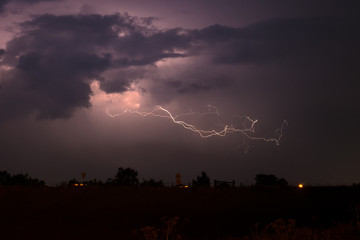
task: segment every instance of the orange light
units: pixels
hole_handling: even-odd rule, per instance
[[[303,188],[303,184],[299,184],[298,187],[299,188]]]
[[[81,183],[80,186],[81,186],[85,185]]]
[[[183,187],[188,188],[188,186],[186,185]]]
[[[76,183],[72,185],[76,186],[80,185]]]

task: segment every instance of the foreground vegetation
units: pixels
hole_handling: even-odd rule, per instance
[[[345,187],[307,187],[300,189],[293,187],[264,187],[206,188],[202,187],[192,188],[148,187],[123,187],[106,185],[81,187],[66,186],[62,187],[30,186],[0,186],[0,230],[2,239],[146,239],[217,239],[221,240],[272,239],[359,239],[359,214],[360,190],[359,186]]]
[[[347,239],[360,239],[360,185],[344,187],[309,187],[301,188],[289,186],[286,180],[270,174],[259,174],[255,176],[255,185],[246,187],[236,187],[234,182],[215,181],[215,187],[210,187],[211,180],[204,171],[193,180],[191,188],[180,184],[174,187],[165,187],[163,182],[152,179],[139,182],[137,170],[129,168],[119,168],[114,177],[108,179],[104,182],[95,179],[85,180],[86,173],[81,173],[82,181],[74,179],[63,183],[56,187],[46,186],[44,181],[31,177],[26,174],[11,174],[5,171],[0,171],[0,239],[76,239],[83,238],[94,239],[177,240],[183,239],[252,240],[291,240],[314,239],[318,240]]]

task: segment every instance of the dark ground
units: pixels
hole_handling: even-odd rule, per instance
[[[164,230],[164,221],[161,217],[180,217],[173,232],[181,233],[184,239],[224,239],[230,236],[243,236],[249,234],[254,225],[258,223],[260,227],[277,219],[296,219],[296,226],[314,229],[321,228],[330,228],[337,222],[357,224],[357,213],[356,206],[360,206],[360,187],[307,187],[300,189],[290,187],[286,188],[259,188],[251,187],[218,189],[210,188],[188,189],[166,188],[131,188],[109,187],[85,187],[81,188],[67,187],[58,188],[46,187],[0,187],[0,239],[145,239],[143,233],[140,229],[147,226]]]

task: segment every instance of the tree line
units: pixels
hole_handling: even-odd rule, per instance
[[[0,185],[10,186],[12,185],[31,186],[44,186],[46,182],[35,178],[32,178],[26,174],[16,174],[12,175],[6,171],[0,171]]]
[[[164,187],[165,185],[162,180],[157,180],[151,179],[147,180],[143,179],[140,183],[138,176],[138,172],[131,168],[124,168],[120,167],[113,178],[108,178],[105,182],[95,179],[88,180],[84,181],[79,181],[75,179],[70,180],[62,183],[61,185],[73,186],[81,184],[81,186],[87,185],[89,186],[93,185],[104,186],[140,186],[144,187],[148,186],[155,187]],[[33,186],[44,186],[45,182],[36,178],[32,178],[26,174],[16,174],[12,175],[6,171],[0,171],[0,185],[10,186],[10,185]],[[283,178],[279,178],[272,174],[257,174],[255,177],[255,186],[268,187],[272,187],[276,186],[281,187],[288,186],[288,182]],[[204,171],[198,176],[192,180],[192,187],[210,187],[211,183],[210,178]]]

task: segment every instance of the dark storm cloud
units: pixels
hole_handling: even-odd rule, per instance
[[[297,77],[293,80],[275,84],[257,79],[241,89],[256,89],[256,84],[267,87],[266,91],[272,90],[279,96],[298,87],[297,94],[308,94],[308,101],[313,101],[323,82],[318,80],[311,80],[315,76],[325,79],[324,69],[329,67],[335,69],[338,75],[347,68],[354,76],[358,76],[352,65],[359,51],[358,19],[336,18],[277,19],[260,22],[244,28],[235,28],[217,25],[197,30],[189,30],[177,28],[160,31],[152,26],[152,18],[146,19],[131,17],[126,14],[104,15],[69,15],[63,16],[45,15],[37,16],[30,21],[21,24],[22,33],[7,43],[6,52],[0,64],[15,67],[2,75],[2,90],[0,106],[9,112],[1,116],[22,115],[36,112],[38,118],[67,118],[77,109],[90,106],[89,102],[91,91],[89,84],[92,79],[99,79],[101,89],[109,93],[127,91],[133,82],[140,80],[146,72],[145,66],[166,58],[176,58],[203,54],[210,57],[213,65],[246,65],[269,64],[281,66],[297,71],[312,75],[306,80]],[[155,86],[168,96],[163,99],[173,99],[178,94],[192,94],[231,86],[238,77],[230,74],[221,76],[221,81],[214,71],[210,77],[199,75],[194,70],[194,76],[185,76],[189,80],[184,82],[179,75],[170,81],[164,81]],[[332,87],[326,94],[335,93],[336,81],[332,75],[328,81]],[[341,90],[345,91],[347,85],[342,83]],[[319,74],[316,69],[320,69],[323,75]]]
[[[202,100],[200,93],[210,92],[213,96],[209,100],[216,99],[216,92],[211,90],[223,88],[220,104],[228,99],[227,103],[233,102],[233,109],[242,102],[242,111],[250,113],[268,123],[279,123],[283,119],[287,119],[290,123],[288,140],[303,147],[304,151],[312,152],[311,159],[335,159],[327,154],[327,148],[336,148],[340,151],[349,154],[355,154],[354,142],[358,142],[359,129],[358,124],[360,118],[356,115],[360,110],[359,86],[360,72],[358,65],[360,52],[360,33],[358,29],[360,18],[330,17],[310,18],[276,19],[264,21],[242,28],[233,28],[217,25],[202,29],[188,31],[187,34],[193,44],[190,49],[191,54],[206,54],[211,60],[210,66],[200,71],[208,70],[208,74],[200,76],[198,66],[188,66],[187,72],[174,76],[172,80],[162,82],[153,90],[154,94],[162,95],[158,101],[170,101],[184,94],[192,103],[195,99]],[[210,84],[219,73],[216,69],[220,67],[230,70],[226,77],[231,80],[225,86]],[[236,73],[230,73],[235,67],[241,69]],[[190,78],[189,73],[197,77]],[[294,146],[295,151],[301,151]]]
[[[9,3],[13,1],[14,2],[21,2],[25,3],[34,4],[39,2],[54,1],[62,1],[60,0],[0,0],[0,15],[4,10],[5,6]]]
[[[34,4],[40,2],[46,2],[59,1],[63,1],[61,0],[14,0],[12,1],[22,2]]]
[[[149,23],[149,19],[138,19],[123,15],[118,14],[108,16],[92,15],[64,16],[42,15],[22,24],[22,34],[7,43],[6,54],[1,63],[3,65],[11,66],[15,68],[3,74],[3,83],[5,93],[0,96],[2,108],[15,115],[28,114],[35,111],[38,118],[65,118],[70,116],[75,109],[90,106],[89,100],[91,93],[88,80],[96,79],[101,81],[101,87],[108,92],[124,92],[128,89],[132,81],[141,76],[140,71],[133,72],[129,67],[134,66],[141,66],[151,64],[163,58],[183,56],[173,51],[177,48],[186,48],[188,43],[178,36],[179,29],[173,29],[162,32],[154,32],[145,25]],[[110,69],[123,69],[119,76],[110,76],[107,80],[101,74]],[[12,114],[2,114],[3,118]]]
[[[342,98],[337,100],[341,102],[350,97],[354,97],[353,91],[360,73],[357,66],[357,59],[360,52],[360,47],[358,43],[360,40],[360,33],[357,29],[360,22],[360,19],[354,18],[335,18],[326,17],[322,18],[292,19],[279,19],[266,21],[252,25],[242,30],[241,35],[234,43],[226,43],[220,46],[220,49],[214,57],[214,62],[220,64],[251,64],[255,65],[264,64],[272,65],[282,69],[282,74],[285,75],[290,72],[294,73],[293,78],[282,82],[283,86],[277,90],[281,95],[281,90],[286,91],[296,91],[293,93],[298,93],[307,94],[302,96],[303,101],[309,101],[303,106],[311,106],[311,102],[315,103],[319,102],[320,98],[330,100],[335,97]],[[279,78],[283,78],[280,73]]]
[[[321,149],[325,151],[330,146],[337,147],[343,149],[358,141],[359,128],[355,127],[360,120],[356,114],[360,109],[356,103],[360,101],[358,91],[358,80],[360,76],[358,65],[358,57],[360,53],[360,32],[357,30],[360,22],[359,18],[321,17],[317,18],[291,19],[278,19],[265,21],[234,31],[224,29],[218,26],[206,29],[208,36],[214,36],[215,41],[209,43],[213,48],[212,57],[214,65],[255,66],[256,70],[246,77],[251,79],[237,88],[239,95],[246,95],[250,92],[254,97],[248,96],[248,102],[257,103],[263,111],[268,108],[274,113],[281,114],[293,124],[295,135],[300,136],[296,141],[308,141],[300,145],[305,146],[313,144],[319,149],[312,153],[322,155]],[[222,40],[216,39],[217,33],[224,35]],[[348,128],[337,127],[343,124],[354,127]],[[200,36],[205,29],[195,33]],[[344,144],[337,145],[340,139]]]
[[[358,71],[354,64],[360,52],[359,42],[360,38],[360,32],[356,30],[360,22],[358,18],[332,17],[313,17],[311,18],[276,19],[259,22],[244,28],[236,28],[218,25],[214,25],[201,29],[184,31],[183,48],[187,50],[188,55],[206,54],[211,59],[213,66],[235,67],[240,66],[258,66],[282,69],[282,73],[272,78],[280,78],[274,81],[268,80],[270,76],[259,76],[251,82],[247,81],[246,85],[238,87],[240,94],[249,94],[246,92],[253,92],[265,98],[269,98],[268,92],[272,89],[273,95],[287,95],[289,91],[295,91],[295,95],[301,98],[307,93],[308,97],[303,100],[317,102],[316,98],[319,93],[327,94],[324,99],[330,98],[331,94],[340,95],[337,91],[346,91],[349,82],[354,87],[354,76],[358,76]],[[239,75],[218,73],[211,67],[201,70],[211,72],[208,76],[199,76],[199,70],[192,69],[193,76],[181,74],[175,77],[169,82],[164,80],[157,88],[168,89],[169,96],[160,97],[167,100],[176,97],[173,90],[177,88],[176,93],[181,94],[197,93],[201,91],[205,91],[231,85],[240,80]],[[298,72],[292,79],[285,80],[289,72]],[[220,77],[216,74],[220,74],[224,81],[215,80],[220,84],[213,84],[215,78]],[[285,99],[279,99],[275,106],[281,106]],[[328,92],[321,90],[325,80]],[[184,83],[183,79],[193,79]]]
[[[7,53],[3,60],[3,64],[15,66],[15,69],[6,75],[4,83],[4,95],[0,96],[4,98],[8,104],[2,107],[8,110],[10,113],[15,111],[18,115],[36,112],[38,118],[56,118],[69,117],[77,107],[89,107],[89,96],[91,92],[90,88],[86,81],[91,78],[97,77],[100,73],[110,66],[110,55],[106,54],[99,56],[94,53],[93,48],[102,44],[102,39],[96,38],[96,33],[101,34],[102,26],[92,32],[88,24],[92,22],[92,18],[78,19],[74,17],[62,17],[59,19],[50,15],[45,15],[23,24],[23,29],[24,33],[19,37],[12,40],[7,44]],[[9,92],[16,88],[16,92]]]
[[[176,80],[172,80],[164,81],[165,84],[167,88],[171,89],[176,90],[176,92],[181,94],[190,93],[195,94],[193,93],[198,93],[203,91],[207,91],[213,89],[219,89],[228,86],[232,84],[232,81],[223,76],[219,78],[206,79],[206,81],[198,81],[197,83],[195,79],[193,82],[183,82]]]
[[[129,85],[130,86],[132,82],[136,82],[138,80],[142,78],[146,70],[140,67],[133,67],[129,69],[129,68],[117,70],[116,69],[115,73],[110,74],[110,76],[106,76],[106,81],[101,82],[101,87],[105,92],[110,93],[115,93],[124,92],[130,89]]]
[[[0,0],[0,15],[4,10],[5,5],[11,1],[12,0]]]
[[[358,46],[357,42],[360,37],[360,33],[356,30],[360,21],[356,18],[324,17],[319,17],[315,18],[279,19],[266,20],[249,26],[244,28],[233,28],[217,25],[211,26],[203,29],[192,31],[193,39],[200,41],[212,47],[212,51],[215,63],[231,64],[240,63],[262,63],[271,62],[286,58],[294,59],[300,55],[305,55],[319,57],[332,57],[330,53],[337,54],[340,48],[344,48],[349,49],[354,48],[358,51]],[[322,55],[318,53],[329,51],[328,55]]]
[[[8,42],[2,64],[14,66],[14,69],[4,74],[3,87],[4,94],[0,96],[3,109],[8,109],[10,113],[15,111],[18,115],[35,112],[38,118],[68,118],[76,108],[90,106],[89,102],[91,91],[87,80],[99,77],[99,74],[111,66],[111,55],[106,52],[97,53],[94,48],[106,47],[107,42],[106,37],[110,35],[110,24],[118,23],[124,20],[119,16],[108,17],[92,16],[81,16],[77,17],[69,16],[56,17],[49,15],[43,15],[23,24],[23,35]],[[16,88],[16,93],[10,92]],[[7,114],[2,116],[11,116]]]
[[[205,91],[210,89],[210,87],[206,85],[202,85],[198,83],[192,83],[188,85],[187,86],[182,88],[178,90],[178,93],[196,93],[200,91]]]

